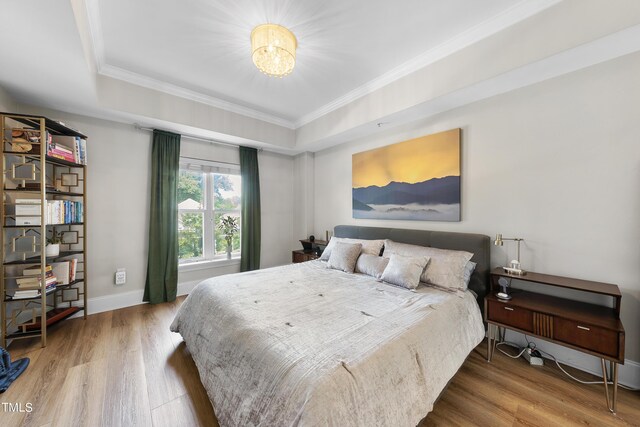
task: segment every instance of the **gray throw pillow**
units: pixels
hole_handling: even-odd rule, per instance
[[[389,262],[381,277],[383,281],[410,289],[415,289],[419,284],[421,275],[425,267],[429,262],[429,258],[421,256],[414,257],[392,254],[389,259]]]
[[[359,243],[352,243],[336,242],[332,249],[331,254],[328,260],[328,267],[335,269],[344,271],[348,273],[353,273],[358,258],[362,249],[362,245]]]
[[[379,256],[363,253],[362,253],[357,260],[355,270],[356,273],[360,273],[368,275],[378,279],[381,277],[383,272],[387,266],[390,259]]]
[[[361,239],[343,238],[333,237],[331,239],[321,255],[320,260],[324,261],[328,261],[332,251],[335,244],[339,242],[350,243],[360,243],[362,246],[362,253],[374,255],[378,256],[381,252],[382,248],[384,244],[384,240],[369,240]]]
[[[434,285],[454,289],[466,290],[468,282],[465,282],[465,268],[473,255],[469,252],[443,249],[400,243],[386,239],[383,257],[389,257],[393,254],[408,256],[425,256],[431,259],[422,274],[421,281]]]

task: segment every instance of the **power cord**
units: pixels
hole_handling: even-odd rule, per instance
[[[496,344],[496,348],[502,353],[508,357],[515,359],[517,359],[522,356],[527,349],[527,347],[523,348],[522,349],[517,355],[511,355],[499,348],[501,344],[502,345],[507,345],[511,347],[515,348],[519,350],[520,348],[519,346],[514,343],[503,341],[500,342]]]
[[[522,348],[520,352],[516,355],[511,355],[499,348],[502,345],[507,345],[520,351],[520,346],[512,342],[505,341],[503,340],[496,344],[496,348],[505,355],[511,358],[516,359],[522,356],[527,349],[536,350],[552,359],[560,370],[571,379],[582,384],[590,385],[603,384],[603,381],[586,381],[578,379],[565,370],[560,364],[556,357],[549,353],[536,348],[536,344],[528,339],[528,338],[525,334],[525,339],[527,343],[526,347]],[[632,388],[618,383],[618,387],[631,391],[640,391],[640,388]],[[611,386],[614,382],[608,382]]]

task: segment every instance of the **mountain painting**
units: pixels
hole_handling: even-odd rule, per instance
[[[354,218],[365,219],[448,221],[460,221],[461,215],[460,146],[460,128],[426,136],[355,154],[352,158],[352,206]]]

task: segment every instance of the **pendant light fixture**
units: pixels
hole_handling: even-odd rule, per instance
[[[260,71],[267,75],[280,78],[289,74],[295,66],[297,41],[293,33],[285,27],[275,24],[263,24],[254,28],[251,34],[251,45],[253,62]]]

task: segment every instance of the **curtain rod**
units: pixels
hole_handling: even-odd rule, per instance
[[[188,159],[203,162],[213,163],[217,163],[227,165],[234,166],[238,167],[240,165],[237,163],[227,162],[215,160],[216,161],[199,158],[186,156],[180,156],[181,159]]]
[[[216,145],[220,145],[232,147],[236,148],[239,147],[238,145],[221,141],[211,139],[188,134],[184,134],[180,133],[181,137]],[[139,130],[153,132],[154,128],[144,127],[134,122],[134,127]],[[163,129],[155,128],[157,129],[176,133],[175,131]],[[259,152],[264,150],[261,148],[256,148]]]

